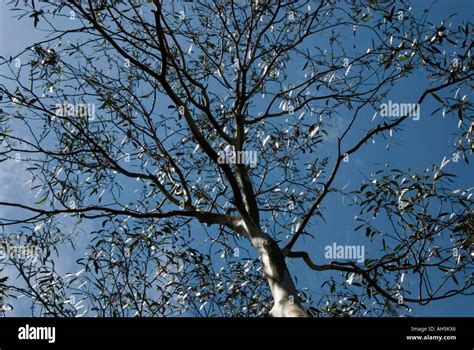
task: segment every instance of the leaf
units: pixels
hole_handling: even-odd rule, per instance
[[[151,92],[142,96],[139,97],[145,99],[150,97],[153,93],[153,91],[151,91]]]
[[[41,11],[35,11],[28,17],[33,17],[34,19],[34,27],[36,28],[39,21],[39,16],[40,16],[44,13],[43,10],[39,10]]]
[[[365,235],[368,237],[371,235],[371,230],[368,226],[366,229]]]
[[[34,203],[37,205],[39,205],[45,202],[47,198],[48,197],[44,197],[44,198]]]
[[[432,94],[432,95],[435,99],[441,103],[443,103],[443,101],[437,94],[433,93]]]

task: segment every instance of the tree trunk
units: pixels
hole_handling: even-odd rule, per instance
[[[251,223],[246,222],[241,218],[236,225],[239,232],[247,237],[253,246],[260,254],[263,266],[263,271],[267,279],[274,301],[274,305],[270,312],[271,317],[306,317],[308,316],[301,306],[296,287],[286,265],[285,259],[277,243],[267,234]]]

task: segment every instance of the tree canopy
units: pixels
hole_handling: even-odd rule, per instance
[[[388,0],[335,1],[225,0],[176,2],[158,1],[9,1],[12,14],[43,34],[44,39],[9,57],[0,57],[0,168],[15,170],[35,196],[0,200],[0,221],[3,258],[0,262],[0,298],[5,315],[16,302],[29,303],[32,315],[77,316],[157,316],[182,315],[229,316],[322,316],[403,315],[415,305],[473,293],[473,188],[456,188],[455,175],[446,171],[447,162],[468,162],[472,156],[473,106],[470,97],[473,87],[472,24],[447,15],[442,23],[431,23],[428,3]],[[424,171],[394,168],[390,163],[395,146],[386,149],[387,164],[373,165],[371,174],[346,188],[337,181],[355,155],[370,145],[384,149],[396,135],[403,139],[405,126],[422,118],[449,118],[456,128],[455,142],[442,164],[423,164]],[[327,213],[341,210],[333,198],[343,198],[358,214],[339,219],[355,223],[347,245],[366,247],[361,261],[346,256],[326,258],[313,249],[327,240],[320,235]],[[399,104],[391,101],[394,91],[406,87],[411,77],[419,78],[417,95]],[[297,274],[303,270],[319,279],[316,285],[301,285]],[[74,269],[63,271],[66,260]]]

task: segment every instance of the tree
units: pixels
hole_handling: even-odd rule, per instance
[[[16,273],[0,280],[4,298],[31,297],[33,314],[73,316],[81,315],[146,316],[179,314],[300,316],[315,315],[400,315],[413,305],[460,295],[472,295],[472,204],[471,191],[453,191],[453,175],[443,170],[445,164],[418,173],[382,166],[356,190],[348,191],[336,183],[346,161],[370,142],[402,133],[402,127],[418,116],[426,101],[440,105],[435,114],[452,115],[458,122],[458,138],[453,152],[467,163],[472,151],[472,103],[468,97],[472,89],[472,24],[429,23],[429,8],[419,13],[404,1],[197,1],[187,4],[161,2],[89,1],[51,1],[9,2],[21,17],[32,17],[34,26],[45,31],[46,38],[14,56],[2,58],[1,160],[6,168],[16,160],[29,176],[31,188],[37,193],[35,203],[13,200],[0,202],[6,213],[1,220],[6,257],[2,267]],[[354,233],[364,232],[370,245],[382,245],[381,254],[372,254],[361,263],[347,259],[317,265],[307,240],[318,245],[318,237],[311,236],[324,222],[327,199],[337,195],[349,199],[360,211]],[[304,262],[307,270],[328,277],[319,290],[329,292],[318,301],[296,284],[287,262]],[[393,90],[415,73],[425,75],[426,81],[413,104],[398,106],[397,112],[385,103]],[[81,271],[64,274],[57,265],[68,257],[64,247],[79,245]],[[13,248],[35,247],[34,255],[11,254]],[[344,119],[343,130],[328,130],[335,117]],[[332,156],[324,156],[323,148],[333,146]],[[417,286],[402,284],[407,275]]]

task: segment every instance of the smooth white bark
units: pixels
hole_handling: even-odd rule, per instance
[[[271,317],[307,317],[307,315],[301,307],[296,287],[286,265],[285,259],[280,249],[275,241],[267,234],[250,223],[240,219],[235,226],[239,232],[247,237],[253,246],[260,254],[263,266],[263,271],[267,279],[274,301],[274,305],[270,312]]]

